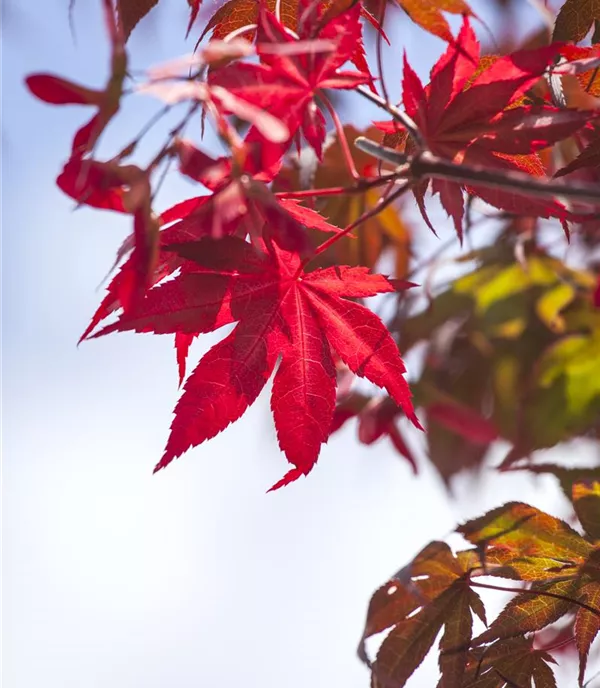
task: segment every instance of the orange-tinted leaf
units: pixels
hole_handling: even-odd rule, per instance
[[[434,599],[456,581],[465,572],[446,543],[437,540],[428,544],[408,565],[399,571],[383,586],[374,593],[369,604],[363,639],[383,631],[407,617],[412,611],[426,602]]]
[[[485,611],[480,596],[470,588],[467,581],[463,580],[460,584],[462,588],[461,593],[445,618],[444,623],[444,632],[439,645],[440,654],[439,659],[439,664],[442,676],[439,684],[439,688],[460,688],[463,684],[463,678],[466,666],[468,650],[471,642],[473,625],[472,612],[477,613],[485,624]]]
[[[458,604],[462,593],[461,586],[452,586],[432,602],[426,606],[416,615],[397,623],[383,643],[372,666],[373,673],[383,685],[393,685],[401,688],[422,662],[429,651],[450,610]]]
[[[591,645],[600,630],[600,576],[598,581],[583,586],[580,592],[582,601],[591,607],[598,610],[599,614],[594,614],[586,608],[581,608],[578,610],[575,622],[575,637],[580,659],[579,684],[583,685],[588,656]]]
[[[576,581],[571,579],[547,583],[534,583],[528,592],[519,594],[510,601],[488,629],[473,641],[477,644],[487,643],[494,640],[513,637],[541,629],[557,620],[576,606],[575,597],[577,585]]]
[[[549,558],[564,562],[571,561],[578,564],[582,564],[593,548],[579,534],[564,522],[527,504],[512,502],[498,508],[479,518],[467,522],[456,529],[470,542],[481,547],[501,548],[514,552],[515,557],[524,555]]]
[[[224,38],[231,33],[249,25],[257,24],[260,4],[257,0],[229,0],[216,11],[209,21],[202,33],[201,38],[212,31],[212,38]],[[295,31],[297,25],[298,0],[282,0],[279,4],[279,16],[282,23]],[[274,0],[266,0],[264,4],[269,11],[274,12],[278,3]],[[256,31],[244,32],[244,37],[252,41]]]
[[[158,4],[158,0],[118,0],[118,13],[122,26],[125,39],[127,39],[139,21],[149,13],[152,8]]]
[[[566,0],[557,17],[553,35],[553,41],[571,41],[578,42],[582,40],[590,30],[595,20],[600,20],[600,0]]]
[[[414,22],[427,31],[447,41],[451,42],[453,39],[448,23],[444,17],[442,12],[474,16],[474,15],[468,4],[463,0],[398,0],[400,5]]]
[[[442,673],[442,685],[448,688],[460,688],[472,632],[472,612],[476,613],[485,623],[485,611],[478,595],[470,589],[467,572],[471,557],[458,559],[444,542],[432,542],[423,549],[409,565],[397,572],[391,580],[374,594],[371,600],[359,653],[367,661],[364,640],[372,635],[394,627],[382,645],[373,666],[373,677],[381,684],[402,686],[427,654],[439,630],[446,626],[440,645],[440,666]]]

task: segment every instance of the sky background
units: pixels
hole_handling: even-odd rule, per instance
[[[142,688],[206,686],[264,688],[365,688],[369,674],[354,655],[370,594],[430,540],[447,536],[455,523],[509,499],[522,498],[556,513],[558,498],[552,480],[488,476],[478,483],[467,476],[456,483],[457,500],[450,501],[425,461],[417,478],[384,441],[371,448],[358,445],[353,423],[331,438],[311,476],[273,494],[264,491],[288,470],[277,446],[268,407],[268,389],[238,423],[155,476],[151,473],[164,445],[178,392],[172,338],[122,334],[75,346],[103,294],[100,285],[128,228],[127,219],[98,211],[79,209],[53,185],[75,130],[90,114],[84,108],[54,108],[34,100],[22,86],[25,74],[47,70],[95,87],[104,83],[107,71],[107,47],[98,1],[78,0],[75,11],[76,40],[70,35],[66,0],[15,0],[3,8],[2,100],[3,598],[2,677],[5,688]],[[131,38],[133,65],[137,70],[192,50],[194,39],[184,43],[187,3],[164,1]],[[395,33],[423,76],[444,47],[442,42],[405,23]],[[107,156],[140,127],[140,111],[157,106],[142,97],[125,111],[102,143]],[[193,193],[193,189],[172,174],[160,197],[159,210]],[[419,671],[411,687],[435,685],[435,657]],[[525,1],[515,30],[525,33],[540,21]],[[195,346],[191,355],[197,359],[218,337],[206,337]],[[489,3],[471,3],[493,27]],[[388,75],[399,81],[398,64],[388,62]],[[161,142],[160,130],[150,144]],[[360,110],[363,123],[370,113]]]

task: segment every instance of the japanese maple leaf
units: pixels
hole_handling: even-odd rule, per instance
[[[433,67],[429,87],[424,86],[405,58],[403,82],[403,102],[407,113],[417,124],[429,149],[434,153],[455,162],[489,167],[499,170],[518,170],[541,176],[544,171],[536,152],[574,133],[597,115],[586,111],[565,110],[543,105],[521,105],[515,104],[540,78],[559,49],[556,45],[529,51],[521,51],[489,61],[481,69],[479,44],[466,16],[457,39]],[[493,190],[473,185],[471,191],[493,206],[518,214],[528,214],[547,217],[551,214],[564,218],[566,211],[560,203],[534,200],[500,190]],[[457,232],[461,237],[464,203],[461,185],[445,180],[432,180],[431,187],[433,193],[438,194],[443,207],[454,222]],[[424,218],[431,228],[424,206],[424,195],[429,183],[425,182],[415,189],[415,195]],[[387,128],[390,133],[398,128],[393,124]]]
[[[283,25],[294,33],[298,32],[299,22],[308,6],[311,17],[315,11],[322,16],[324,6],[329,19],[333,19],[335,15],[354,3],[352,1],[340,3],[309,3],[297,0],[227,0],[213,15],[204,29],[200,37],[199,42],[211,31],[211,39],[229,39],[231,34],[239,35],[249,41],[253,41],[256,35],[256,26],[259,20],[260,10],[264,8],[274,13]],[[360,71],[369,72],[363,43],[362,39],[356,43],[350,59]],[[382,36],[389,43],[388,39],[378,21],[366,8],[361,5],[359,14],[370,23]],[[192,8],[189,27],[195,20],[197,9]]]
[[[336,352],[353,372],[386,389],[416,426],[420,426],[412,406],[404,366],[396,345],[383,323],[366,307],[347,300],[396,290],[393,282],[380,275],[369,274],[365,268],[337,267],[305,273],[299,256],[273,245],[265,253],[236,237],[225,237],[219,240],[206,239],[173,247],[185,260],[178,277],[149,291],[143,303],[135,311],[123,314],[116,323],[103,328],[96,336],[127,330],[188,335],[213,331],[226,324],[238,322],[233,331],[205,355],[187,380],[177,407],[165,451],[155,470],[163,468],[186,451],[215,436],[240,417],[255,400],[280,361],[273,383],[271,403],[279,444],[293,467],[272,489],[282,486],[310,472],[318,458],[321,446],[329,437],[335,405],[336,376],[332,353]]]
[[[363,72],[341,71],[341,66],[348,61],[361,40],[360,7],[356,6],[321,26],[316,18],[317,26],[307,21],[297,36],[291,35],[273,13],[263,9],[260,14],[258,29],[258,50],[262,64],[239,64],[216,71],[210,82],[223,86],[238,98],[246,100],[269,111],[284,121],[293,135],[300,131],[321,159],[323,142],[325,137],[325,119],[316,102],[316,97],[328,103],[323,89],[350,89],[371,81],[370,74]],[[293,46],[310,39],[318,39],[333,45],[334,49],[324,49],[320,51],[309,49],[304,53]]]
[[[584,538],[566,523],[529,505],[518,503],[509,503],[465,524],[456,530],[480,549],[490,575],[531,581],[530,589],[515,596],[485,632],[473,641],[476,645],[540,630],[569,613],[575,613],[575,639],[580,657],[579,686],[583,684],[588,653],[592,643],[600,631],[600,551],[597,546],[597,537],[600,533],[600,479],[585,471],[557,469],[565,490],[569,493],[586,534]],[[549,467],[541,466],[544,473]]]
[[[249,235],[257,241],[266,236],[272,237],[283,246],[302,252],[307,248],[307,228],[327,232],[340,232],[339,228],[327,223],[319,213],[300,205],[294,200],[277,199],[265,185],[280,166],[276,147],[265,142],[260,148],[259,161],[253,154],[254,149],[249,149],[241,168],[228,157],[213,159],[187,141],[179,140],[173,147],[180,160],[180,172],[206,186],[212,193],[187,199],[164,211],[157,220],[162,228],[156,239],[157,250],[154,271],[145,278],[149,287],[157,284],[180,267],[181,259],[173,252],[164,250],[169,244],[195,241],[204,237],[216,237],[234,235],[244,238]],[[68,164],[59,180],[59,186],[75,198],[90,205],[127,212],[124,202],[127,192],[122,180],[107,163],[98,163],[89,167],[78,162]],[[132,255],[123,264],[108,286],[106,294],[80,339],[85,339],[101,321],[130,301],[129,295],[136,282],[136,256]],[[192,337],[176,337],[176,347],[181,383],[185,375],[185,362]],[[117,262],[136,244],[133,235],[120,250]],[[257,163],[264,167],[261,172]]]
[[[476,648],[469,651],[465,676],[465,686],[469,686],[485,688],[505,688],[509,686],[533,686],[534,680],[536,688],[556,688],[556,680],[549,664],[557,664],[554,659],[547,651],[533,648],[533,638],[518,637],[496,642],[484,648]]]
[[[188,0],[188,4],[190,8],[190,14],[186,34],[186,39],[190,32],[192,27],[196,20],[200,9],[201,0]]]
[[[163,216],[163,223],[179,220],[179,229],[185,232],[185,240],[192,236],[198,239],[206,235],[216,237],[234,234],[244,238],[248,235],[254,238],[263,237],[266,233],[274,238],[282,247],[303,253],[309,250],[310,245],[306,231],[307,227],[328,232],[340,232],[339,228],[327,223],[320,214],[291,200],[278,199],[265,184],[272,179],[280,165],[279,148],[264,141],[259,147],[261,159],[258,164],[252,155],[247,156],[241,166],[230,158],[214,160],[187,141],[179,141],[176,146],[182,173],[207,187],[213,194],[188,200],[174,207]],[[267,162],[268,151],[271,146],[275,150]]]
[[[407,680],[425,658],[443,626],[444,632],[439,643],[441,679],[439,685],[462,686],[468,650],[472,635],[472,614],[475,613],[485,624],[485,611],[480,597],[470,587],[467,566],[453,554],[444,542],[432,542],[420,552],[410,564],[401,570],[384,586],[374,593],[370,603],[359,655],[366,659],[364,639],[392,627],[380,648],[376,660],[371,665],[376,685],[404,686]]]

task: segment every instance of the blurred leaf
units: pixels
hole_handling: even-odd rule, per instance
[[[600,0],[566,0],[557,17],[553,34],[553,41],[570,41],[579,42],[589,33],[595,20],[600,20]]]
[[[442,12],[447,12],[453,14],[458,14],[474,16],[474,15],[468,4],[463,0],[397,0],[400,5],[413,21],[427,31],[447,41],[451,42],[454,40],[448,23],[444,17]]]
[[[572,270],[559,260],[545,254],[534,246],[527,247],[521,262],[516,262],[509,234],[501,242],[466,256],[465,260],[479,260],[479,267],[455,280],[451,286],[433,299],[425,311],[398,322],[399,340],[403,351],[422,341],[426,342],[425,364],[420,379],[413,383],[415,399],[425,412],[429,458],[447,483],[458,470],[480,466],[496,429],[498,435],[513,444],[512,461],[542,447],[549,447],[587,433],[600,430],[600,316],[591,303],[590,294],[594,286],[594,277],[586,272]],[[474,422],[456,419],[451,432],[447,419],[428,407],[439,402],[462,409]],[[485,428],[474,444],[472,430]]]

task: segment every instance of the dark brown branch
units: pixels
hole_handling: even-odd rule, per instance
[[[538,179],[524,172],[508,170],[497,171],[485,166],[451,162],[426,151],[413,156],[409,156],[362,137],[355,139],[355,144],[359,149],[369,153],[381,160],[397,166],[396,172],[399,178],[418,180],[428,178],[449,180],[458,183],[507,190],[520,195],[546,199],[560,197],[600,206],[600,185],[582,182],[566,184],[552,179]]]

